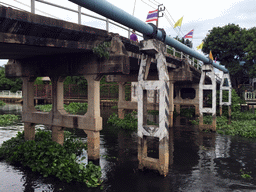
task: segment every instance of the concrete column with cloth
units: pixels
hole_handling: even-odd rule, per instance
[[[199,119],[199,129],[201,130],[206,129],[214,131],[216,131],[216,82],[214,70],[212,65],[208,64],[204,64],[202,67],[202,72],[199,85],[199,110],[200,114]],[[210,107],[204,107],[203,104],[204,98],[204,94],[203,94],[205,90],[210,90],[212,93],[212,106]],[[208,114],[212,114],[212,124],[210,125],[205,125],[203,121],[203,115],[204,113]],[[211,80],[211,84],[205,84],[206,73],[208,73],[209,76]]]
[[[167,69],[166,60],[164,53],[167,46],[163,43],[154,39],[141,41],[142,45],[140,49],[144,54],[141,61],[138,79],[138,151],[139,169],[147,168],[152,169],[158,170],[160,174],[166,176],[168,172],[169,166],[169,119],[169,77]],[[159,126],[155,125],[147,125],[147,90],[159,90]],[[153,158],[147,156],[147,137],[155,137],[159,139],[159,159]],[[154,53],[157,61],[157,67],[159,80],[152,81],[148,81],[147,79],[151,62],[151,57]]]

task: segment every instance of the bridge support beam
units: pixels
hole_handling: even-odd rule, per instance
[[[199,85],[199,113],[200,111],[199,120],[199,129],[201,130],[205,129],[209,129],[213,131],[216,131],[216,81],[213,66],[209,64],[204,64],[202,67],[202,72]],[[209,97],[205,94],[204,96],[204,91],[211,91],[212,95],[212,106],[210,107],[206,107],[203,105],[204,97]],[[212,124],[210,125],[205,125],[203,121],[203,115],[204,113],[208,114],[212,114]],[[206,73],[208,73],[211,80],[211,84],[205,84]]]
[[[149,71],[151,61],[151,57],[148,55],[144,55],[141,61],[138,79],[138,132],[138,151],[139,169],[147,168],[152,169],[158,170],[160,174],[166,176],[168,172],[169,166],[169,119],[169,77],[167,69],[166,60],[164,55],[164,51],[166,46],[162,42],[154,40],[145,40],[147,41],[142,41],[143,45],[141,51],[144,51],[146,53],[154,53],[156,57],[157,61],[157,65],[159,80],[155,81],[147,81],[147,78]],[[159,90],[159,125],[147,125],[147,90]],[[159,159],[148,157],[147,155],[147,137],[155,137],[159,139]]]

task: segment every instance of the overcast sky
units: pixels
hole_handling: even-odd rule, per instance
[[[238,24],[240,27],[249,29],[255,26],[256,22],[256,0],[214,0],[216,1],[205,0],[132,0],[127,1],[121,0],[107,0],[111,3],[132,15],[134,10],[134,16],[145,22],[149,10],[150,11],[156,9],[159,3],[163,4],[166,8],[165,13],[164,11],[165,16],[159,19],[159,27],[164,28],[168,35],[174,37],[178,35],[183,36],[193,29],[194,29],[193,42],[193,47],[196,51],[196,47],[200,44],[208,32],[210,30],[214,27],[221,27],[230,23]],[[77,22],[77,14],[57,8],[38,2],[36,2],[36,14],[39,14],[62,19],[73,22]],[[2,2],[25,10],[30,11],[31,0],[0,0]],[[98,28],[105,29],[106,25],[105,22],[90,18],[91,17],[82,16],[82,24]],[[52,1],[46,0],[47,1],[77,10],[77,6],[67,0]],[[128,32],[112,25],[110,25],[110,32],[116,32],[123,36],[128,36]],[[183,20],[181,28],[177,27],[173,30],[173,26],[176,21],[182,17],[183,15]],[[81,12],[97,16],[102,17],[88,10],[83,8]],[[0,61],[0,65],[7,62],[6,61]],[[134,3],[135,5],[135,11],[134,8]]]

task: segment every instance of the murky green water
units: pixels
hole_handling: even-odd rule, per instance
[[[256,191],[256,139],[244,139],[239,137],[223,136],[213,133],[199,132],[190,127],[173,128],[174,142],[174,147],[173,158],[170,154],[171,159],[173,163],[170,167],[168,176],[164,178],[156,172],[147,170],[141,171],[138,170],[136,134],[130,135],[121,132],[117,133],[111,127],[106,125],[106,119],[114,110],[106,108],[102,110],[102,116],[104,120],[103,130],[101,132],[100,164],[102,168],[104,184],[104,189],[88,189],[85,184],[72,183],[68,184],[60,181],[54,178],[44,178],[39,175],[21,167],[16,167],[9,164],[4,161],[0,161],[0,192],[22,192],[45,191],[73,191],[77,192],[84,191],[136,192],[152,192],[189,191],[195,192],[244,191]],[[4,141],[16,135],[17,132],[23,130],[23,125],[19,124],[14,126],[0,127],[0,145]],[[13,113],[20,114],[22,109],[19,105],[8,105],[0,109],[0,114],[7,113]],[[77,131],[77,134],[86,140],[86,135],[81,131]],[[249,174],[252,178],[248,179],[241,178],[243,173]],[[43,125],[37,125],[37,128],[43,128]],[[83,155],[86,155],[86,151]]]

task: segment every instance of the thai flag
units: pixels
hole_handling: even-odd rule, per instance
[[[193,38],[193,33],[194,29],[192,30],[183,37],[184,38]]]
[[[158,17],[158,8],[157,10],[151,11],[150,10],[147,16],[146,22],[157,21]]]

